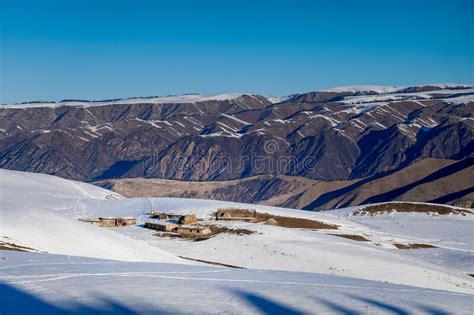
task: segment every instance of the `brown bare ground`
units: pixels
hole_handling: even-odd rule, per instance
[[[474,214],[468,210],[464,210],[442,205],[434,204],[424,204],[412,203],[404,202],[400,203],[389,203],[373,205],[370,205],[363,208],[354,212],[354,215],[358,216],[367,215],[375,215],[392,212],[417,213],[437,213],[438,215],[459,214],[463,215]]]
[[[201,224],[199,225],[205,226],[212,230],[212,234],[209,236],[214,236],[223,233],[231,234],[236,235],[249,235],[254,233],[256,232],[246,229],[239,228],[237,229],[229,228],[224,226],[211,224]]]
[[[396,248],[401,249],[416,249],[433,248],[437,248],[436,246],[429,244],[416,243],[408,244],[395,243],[393,244]]]
[[[296,228],[317,229],[337,229],[338,226],[314,220],[299,218],[279,216],[269,214],[265,213],[258,213],[256,218],[255,223],[264,222],[273,219],[277,221],[277,226],[289,228]]]
[[[344,238],[354,240],[354,241],[369,242],[370,240],[366,238],[365,237],[360,235],[344,234],[328,234],[330,235]]]
[[[6,242],[0,241],[0,250],[5,250],[20,251],[24,252],[35,251],[34,249],[28,247],[17,245],[13,243]]]
[[[271,219],[275,220],[277,223],[271,225],[289,228],[295,228],[318,229],[337,229],[339,226],[326,223],[319,221],[301,218],[287,217],[283,216],[279,216],[266,213],[261,213],[257,212],[256,217],[254,223],[258,223],[265,222]],[[249,217],[254,214],[254,210],[249,209],[235,208],[227,208],[218,210],[225,210],[231,212],[233,216],[238,217]]]

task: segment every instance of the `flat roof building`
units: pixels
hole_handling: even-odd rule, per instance
[[[169,222],[146,222],[144,226],[147,228],[160,231],[167,232],[172,232],[177,226],[176,224]]]
[[[209,237],[212,233],[211,229],[207,227],[199,226],[178,226],[172,230],[174,231],[172,232],[179,233],[182,237],[189,238],[204,238]]]
[[[235,208],[237,209],[219,209],[217,213],[216,214],[216,220],[222,220],[233,221],[233,220],[237,221],[241,221],[254,222],[256,218],[256,211],[254,210],[241,209]]]

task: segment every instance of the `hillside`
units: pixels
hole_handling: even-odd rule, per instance
[[[427,204],[413,213],[391,212],[374,215],[356,215],[357,207],[325,212],[311,212],[265,206],[217,201],[173,198],[121,198],[117,195],[108,198],[108,191],[86,184],[74,182],[45,175],[2,170],[1,192],[1,241],[46,253],[130,261],[145,261],[183,263],[193,263],[189,259],[255,269],[319,273],[459,292],[472,292],[474,283],[467,274],[472,272],[468,263],[472,256],[472,212],[468,210],[459,211],[452,207],[443,207],[449,211],[433,216],[435,206]],[[150,211],[162,211],[180,214],[194,214],[200,219],[199,224],[224,227],[223,232],[205,240],[197,242],[173,238],[153,236],[156,231],[144,228],[143,223],[152,220],[149,216]],[[256,210],[268,218],[258,223],[215,221],[214,213],[221,208],[235,208]],[[133,216],[137,218],[137,225],[117,228],[105,228],[92,225],[78,220],[82,218],[95,218],[101,216]],[[433,248],[402,251],[398,246],[412,246],[409,244],[426,244]],[[287,225],[279,226],[264,224],[271,217]],[[389,209],[396,209],[403,204],[393,203]],[[309,229],[306,221],[319,223]],[[34,200],[27,197],[32,194],[36,195]]]
[[[358,179],[390,173],[406,167],[426,158],[459,160],[473,156],[473,106],[474,90],[470,84],[433,85],[406,87],[379,87],[375,86],[347,87],[305,93],[279,98],[273,98],[249,94],[229,94],[213,96],[191,95],[126,99],[103,101],[64,101],[56,103],[31,103],[0,106],[0,168],[46,173],[77,180],[90,181],[117,178],[134,178],[138,177],[200,181],[227,180],[266,175],[300,176],[308,179],[329,181]]]
[[[180,262],[180,259],[164,251],[120,234],[104,229],[98,229],[91,225],[79,221],[71,215],[71,211],[80,214],[85,214],[89,211],[86,203],[99,203],[103,201],[114,201],[123,200],[121,196],[91,185],[62,179],[57,177],[38,174],[0,170],[0,228],[0,242],[23,246],[41,252],[56,254],[131,261],[145,261]]]
[[[98,312],[120,314],[156,312],[189,313],[282,313],[289,314],[312,313],[409,313],[469,313],[474,292],[474,282],[471,278],[474,240],[472,232],[473,212],[466,209],[422,203],[387,203],[322,212],[311,212],[257,205],[207,200],[171,198],[127,198],[95,186],[41,174],[0,170],[0,295],[3,299],[0,308],[1,314],[61,314],[68,312],[87,314]],[[155,236],[156,231],[143,227],[144,222],[162,222],[149,217],[152,210],[178,214],[195,214],[199,220],[194,226],[219,227],[219,233],[201,240]],[[122,227],[100,227],[78,220],[100,216],[135,216],[138,224]],[[215,221],[215,212],[220,209],[256,210],[259,218],[257,222],[229,221]]]
[[[158,179],[132,178],[104,180],[94,184],[114,191],[126,197],[174,197],[208,199],[252,203],[301,209],[316,210],[324,210],[359,205],[376,200],[375,202],[388,201],[407,201],[453,203],[458,200],[472,200],[474,191],[472,180],[474,176],[474,167],[471,159],[460,161],[427,158],[400,170],[383,176],[376,176],[344,181],[323,181],[294,176],[256,176],[238,180],[220,181],[182,181]]]

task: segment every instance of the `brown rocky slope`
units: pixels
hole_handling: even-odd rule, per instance
[[[135,178],[117,179],[96,182],[97,185],[108,188],[128,197],[173,197],[211,199],[270,205],[312,210],[324,210],[364,204],[373,201],[410,201],[447,203],[451,204],[456,201],[465,199],[474,200],[474,190],[472,186],[472,178],[474,178],[474,167],[471,162],[467,163],[461,161],[433,159],[425,159],[410,166],[392,174],[379,178],[342,181],[323,181],[307,179],[302,177],[280,176],[258,176],[238,180],[201,182]]]

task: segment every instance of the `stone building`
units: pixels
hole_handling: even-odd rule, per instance
[[[177,227],[173,229],[173,232],[177,233],[181,235],[181,237],[188,238],[204,238],[209,237],[212,233],[212,232],[208,227],[198,226],[186,226],[182,225]]]
[[[137,224],[136,223],[136,218],[132,217],[99,217],[100,225],[100,226],[107,227],[118,227]]]
[[[254,222],[256,219],[256,212],[255,210],[251,210],[241,209],[235,208],[237,209],[219,209],[217,213],[216,214],[216,220],[222,220],[233,221],[231,220],[241,221]]]
[[[169,222],[146,222],[144,226],[145,226],[145,228],[153,229],[158,231],[167,232],[172,232],[177,226],[176,224]]]
[[[197,222],[197,217],[195,215],[191,214],[192,215],[185,215],[180,217],[178,221],[179,224],[192,224]]]
[[[158,219],[163,220],[179,219],[182,215],[181,214],[177,214],[161,212],[155,211],[150,214],[150,218]]]

